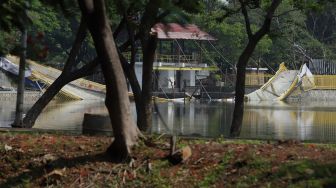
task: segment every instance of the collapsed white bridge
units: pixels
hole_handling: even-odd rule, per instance
[[[69,100],[91,100],[102,99],[106,90],[105,85],[94,82],[82,78],[74,81],[68,84],[61,89],[58,96],[64,99]],[[49,86],[57,79],[61,73],[61,71],[57,69],[39,64],[33,61],[27,60],[30,69],[25,71],[25,77],[31,80],[37,80]],[[7,56],[5,60],[4,57],[0,67],[5,71],[9,72],[16,75],[18,74],[18,70],[19,58],[15,56]]]
[[[256,101],[279,100],[284,100],[294,92],[295,90],[300,89],[306,90],[314,87],[314,79],[312,74],[305,63],[300,70],[288,70],[284,64],[285,63],[281,63],[279,69],[273,77],[268,80],[261,88],[245,96],[245,100],[250,101]]]

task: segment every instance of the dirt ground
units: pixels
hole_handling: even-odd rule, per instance
[[[167,137],[151,136],[147,142],[142,141],[134,149],[132,161],[122,164],[111,163],[105,151],[111,142],[111,137],[76,136],[53,134],[29,133],[0,133],[0,187],[142,187],[270,187],[336,187],[336,145],[328,144],[300,143],[296,141],[262,141],[240,140],[227,140],[222,138],[214,140],[202,140],[178,139],[177,145],[178,149],[190,145],[192,152],[191,156],[186,162],[173,166],[167,159],[170,147]]]

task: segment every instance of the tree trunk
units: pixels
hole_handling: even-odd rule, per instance
[[[246,71],[246,66],[250,57],[255,49],[256,46],[261,39],[269,32],[274,12],[281,2],[281,0],[273,0],[268,10],[263,24],[261,28],[253,35],[252,32],[250,22],[246,8],[246,4],[244,4],[244,1],[240,1],[242,5],[242,12],[244,16],[246,29],[247,33],[249,39],[246,47],[239,58],[237,65],[237,73],[235,93],[235,104],[234,109],[233,118],[230,130],[230,136],[233,137],[239,136],[241,130],[243,118],[244,108],[245,81]]]
[[[68,83],[70,82],[66,80],[65,81],[64,75],[60,75],[48,88],[38,100],[38,101],[34,103],[34,104],[29,110],[26,115],[27,116],[23,119],[23,123],[24,127],[29,128],[33,127],[33,124],[34,126],[36,120],[42,111],[53,98],[61,89],[62,87]]]
[[[232,123],[231,125],[230,136],[234,137],[239,136],[241,129],[243,119],[244,107],[245,84],[246,70],[246,66],[256,46],[260,39],[259,40],[254,37],[250,39],[246,47],[240,57],[238,61],[237,68],[236,84],[235,93],[235,103],[233,117]]]
[[[24,119],[23,120],[23,127],[32,128],[35,123],[36,120],[40,114],[47,105],[53,98],[62,88],[64,86],[75,79],[74,76],[71,71],[74,66],[76,62],[76,58],[79,52],[83,42],[86,36],[87,28],[85,23],[82,19],[81,21],[76,35],[76,38],[74,42],[68,58],[66,62],[63,70],[61,75],[53,82],[38,100],[34,104],[28,111]],[[78,71],[81,72],[83,71]]]
[[[26,60],[27,40],[27,29],[24,27],[22,31],[21,38],[21,50],[19,67],[18,84],[17,91],[16,110],[15,115],[15,119],[12,125],[12,127],[22,127],[23,109],[23,104],[25,85],[25,72]]]
[[[141,88],[137,79],[136,74],[134,68],[134,64],[133,66],[127,62],[127,60],[121,55],[123,54],[119,54],[121,63],[125,74],[128,79],[131,86],[134,97],[135,105],[136,105],[137,121],[138,128],[142,127],[141,124],[140,118],[141,116],[141,103],[142,97],[141,99],[142,92]]]
[[[155,52],[157,43],[156,37],[151,35],[150,35],[147,40],[143,39],[141,40],[142,44],[143,56],[143,68],[142,83],[141,108],[141,115],[139,119],[141,125],[140,130],[145,131],[147,131],[152,125],[152,85],[153,77],[152,79],[153,69],[153,64],[155,56]]]
[[[131,115],[130,102],[128,96],[126,80],[122,68],[109,23],[106,14],[105,4],[104,0],[78,0],[83,16],[86,21],[95,45],[98,56],[100,60],[106,84],[106,98],[105,103],[110,116],[114,137],[114,141],[108,149],[107,151],[115,161],[120,162],[124,161],[129,158],[132,146],[136,144],[140,132],[134,122]]]

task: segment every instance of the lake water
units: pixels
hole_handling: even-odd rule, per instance
[[[243,124],[240,136],[241,138],[260,139],[295,139],[322,142],[336,142],[336,103],[328,102],[290,103],[276,102],[247,103],[244,113]],[[156,133],[163,133],[201,137],[211,137],[228,136],[229,132],[233,108],[233,103],[215,102],[208,103],[204,102],[185,103],[157,103],[159,112],[154,112],[153,117],[153,125],[150,131]],[[53,102],[47,107],[38,119],[34,128],[65,130],[80,133],[84,113],[108,114],[103,101],[75,101],[61,103]],[[8,127],[14,120],[15,102],[12,101],[8,102],[0,101],[0,127]],[[29,108],[32,104],[26,104],[25,111]],[[135,111],[133,104],[132,106],[133,111]]]

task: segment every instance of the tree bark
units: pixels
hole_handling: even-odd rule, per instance
[[[33,127],[38,117],[47,105],[55,96],[61,89],[64,86],[72,81],[76,80],[76,79],[84,77],[94,73],[94,69],[98,66],[98,60],[97,58],[92,61],[86,65],[79,69],[74,71],[72,70],[75,65],[77,56],[81,47],[82,43],[85,39],[87,27],[85,22],[81,18],[81,20],[72,49],[71,50],[67,61],[66,62],[62,73],[56,81],[52,84],[50,86],[46,91],[39,99],[29,110],[23,120],[23,126],[29,128]],[[115,32],[115,36],[119,33],[121,29],[118,29]],[[124,25],[122,21],[119,26],[121,28],[121,25]],[[124,44],[124,48],[128,47]]]
[[[34,105],[30,108],[25,117],[23,120],[23,126],[27,128],[32,128],[35,123],[36,120],[43,110],[49,103],[58,93],[64,86],[71,82],[75,80],[89,75],[93,73],[98,64],[98,59],[95,59],[87,64],[81,68],[75,71],[70,75],[61,74],[47,89]]]
[[[76,38],[74,42],[68,58],[63,69],[62,73],[48,88],[38,100],[34,104],[28,111],[24,119],[23,120],[23,127],[29,128],[33,127],[34,124],[36,120],[40,114],[47,105],[53,98],[62,88],[64,86],[70,82],[74,80],[74,76],[72,72],[72,67],[73,69],[75,62],[76,64],[76,58],[79,52],[83,42],[86,36],[87,28],[85,23],[82,19],[81,21],[76,35]],[[78,71],[81,72],[83,71]]]
[[[30,128],[34,125],[37,118],[46,106],[59,91],[62,87],[68,83],[67,80],[64,79],[63,76],[60,76],[53,82],[38,100],[29,110],[26,115],[27,116],[23,119],[23,123],[24,127],[29,128]]]
[[[235,137],[240,135],[242,125],[244,109],[245,82],[246,72],[246,66],[255,48],[258,43],[265,35],[269,33],[270,28],[273,15],[275,11],[281,2],[283,0],[273,0],[270,6],[267,11],[262,27],[254,34],[252,34],[250,22],[246,8],[246,2],[241,0],[240,2],[242,7],[242,13],[244,17],[246,30],[248,37],[248,43],[244,50],[240,56],[237,65],[237,73],[235,93],[235,103],[232,122],[230,130],[230,136]]]
[[[160,4],[159,1],[153,0],[149,0],[147,3],[143,16],[142,15],[139,31],[139,36],[141,44],[143,57],[143,61],[142,84],[142,88],[140,112],[141,114],[139,118],[140,125],[140,129],[143,131],[147,131],[152,124],[152,83],[153,65],[155,54],[156,47],[157,43],[156,36],[151,35],[151,30],[152,26],[165,16],[166,16],[166,12],[162,13],[162,17],[158,16]],[[135,38],[138,36],[136,34]]]
[[[153,36],[148,33],[148,35],[150,35],[147,40],[143,39],[141,40],[142,44],[143,56],[143,65],[142,86],[141,102],[140,111],[141,115],[139,119],[140,123],[140,130],[145,131],[147,131],[152,125],[152,94],[153,68],[153,64],[155,56],[155,52],[157,44],[157,41],[156,36]]]
[[[23,104],[25,85],[25,72],[26,60],[27,40],[27,30],[25,26],[23,27],[21,34],[21,50],[19,68],[18,82],[17,93],[16,108],[15,115],[15,119],[12,125],[12,127],[22,127],[23,109]]]
[[[112,158],[114,160],[118,162],[122,162],[129,158],[131,151],[131,147],[136,144],[140,132],[133,120],[131,115],[130,102],[128,96],[126,80],[122,68],[109,23],[106,14],[105,4],[104,0],[78,0],[83,16],[86,21],[95,45],[96,50],[101,63],[100,62],[102,68],[106,84],[106,98],[105,103],[109,113],[112,125],[114,135],[114,139],[107,152]]]
[[[245,83],[246,71],[245,73],[247,63],[253,52],[258,42],[259,41],[253,40],[249,40],[247,47],[245,48],[238,61],[237,68],[236,84],[235,93],[235,104],[234,109],[233,118],[230,131],[230,136],[234,137],[239,136],[241,130],[243,118],[244,108]]]
[[[139,82],[138,82],[134,68],[134,63],[133,65],[128,63],[128,61],[121,55],[123,54],[119,54],[119,55],[124,72],[129,81],[134,96],[135,106],[136,104],[137,122],[138,128],[142,127],[141,124],[140,118],[142,114],[141,113],[141,103],[142,97],[141,99],[142,91]]]

